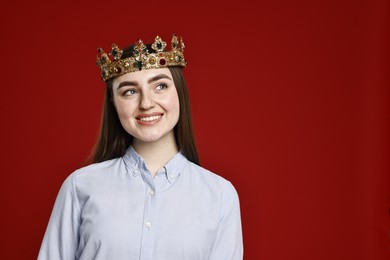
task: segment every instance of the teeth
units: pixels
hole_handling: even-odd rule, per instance
[[[143,117],[139,119],[142,121],[153,121],[158,119],[162,116],[160,115],[155,115],[157,116]]]

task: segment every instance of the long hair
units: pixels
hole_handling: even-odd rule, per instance
[[[121,124],[112,100],[113,94],[113,80],[111,79],[106,82],[106,88],[99,136],[89,160],[94,163],[100,162],[123,156],[131,143],[132,143],[133,137],[125,131]],[[182,154],[189,160],[196,164],[200,165],[195,143],[192,125],[192,120],[190,108],[190,104],[187,86],[181,67],[168,67],[172,75],[175,86],[178,94],[180,110],[178,122],[174,128],[174,134],[176,142]],[[127,58],[132,54],[133,44],[125,49],[121,58]],[[150,47],[150,45],[147,45],[149,51],[153,51]]]

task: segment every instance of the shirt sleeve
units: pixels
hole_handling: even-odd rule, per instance
[[[243,243],[239,201],[238,195],[235,189],[232,184],[228,182],[227,190],[223,196],[222,203],[222,212],[221,219],[218,230],[217,235],[211,254],[210,260],[243,260]]]
[[[75,174],[72,174],[65,180],[60,189],[56,199],[48,225],[41,246],[38,257],[38,260],[74,260],[75,258],[79,237],[79,218],[80,212],[77,198],[75,190]]]

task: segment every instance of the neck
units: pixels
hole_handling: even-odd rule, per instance
[[[178,150],[173,131],[164,137],[154,142],[145,142],[134,138],[132,145],[135,151],[143,158],[146,165],[153,178],[157,173],[157,171],[161,169],[173,156],[177,154]]]

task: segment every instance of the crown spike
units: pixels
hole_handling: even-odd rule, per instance
[[[100,58],[98,54],[97,57],[98,61],[97,62],[99,67],[105,66],[111,62],[108,56],[103,50],[102,48],[98,48],[98,51],[100,55]]]
[[[110,53],[110,55],[114,58],[115,62],[117,60],[119,60],[123,53],[123,49],[122,51],[117,45],[113,43],[112,45],[112,49]]]
[[[141,39],[138,39],[135,44],[133,51],[133,55],[136,56],[142,57],[140,56],[143,54],[149,53],[148,52],[148,51],[146,47]]]
[[[162,41],[162,40],[158,35],[155,39],[154,43],[151,46],[151,48],[157,52],[163,52],[167,44],[165,43],[167,42]]]
[[[181,47],[181,51],[184,51],[185,45],[183,40],[181,36],[180,39]]]
[[[178,46],[178,40],[176,34],[173,34],[171,42],[172,48],[172,50],[176,50]]]

